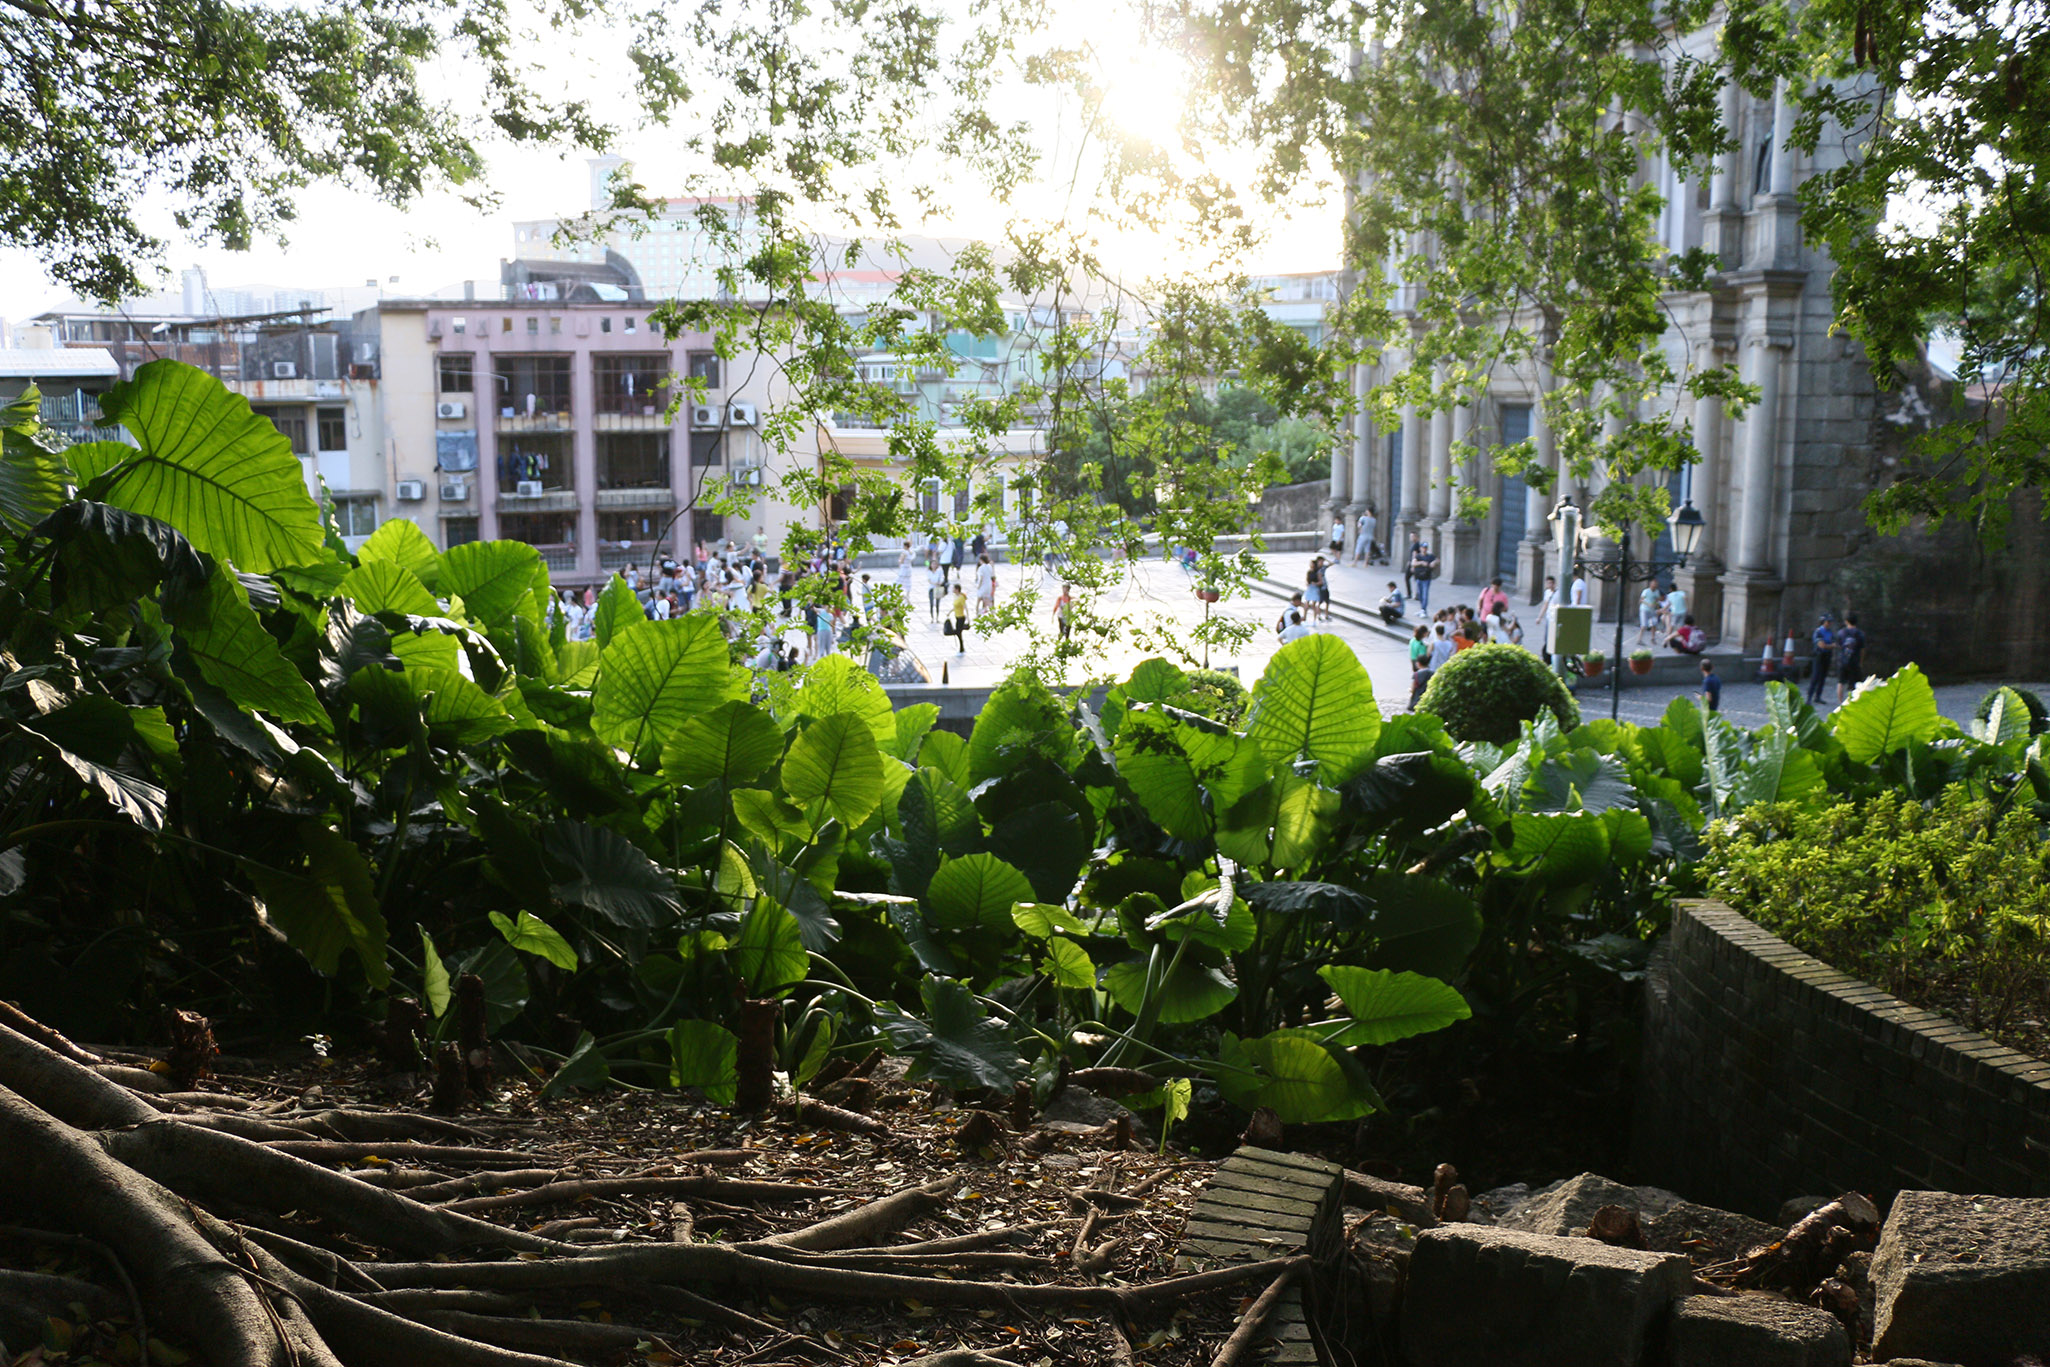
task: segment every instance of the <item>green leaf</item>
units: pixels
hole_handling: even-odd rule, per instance
[[[393,561],[367,560],[343,577],[339,592],[367,614],[395,613],[421,617],[432,617],[441,615],[441,606],[419,578],[412,571]]]
[[[1733,782],[1726,802],[1731,811],[1755,804],[1795,800],[1823,787],[1825,780],[1821,765],[1812,752],[1798,747],[1794,737],[1787,731],[1768,727]]]
[[[1317,973],[1336,992],[1353,1020],[1330,1042],[1341,1045],[1383,1045],[1446,1027],[1472,1014],[1462,994],[1438,979],[1407,972],[1395,972],[1329,964]]]
[[[894,735],[883,747],[893,756],[909,764],[916,763],[923,742],[937,720],[939,711],[937,704],[917,703],[896,710],[894,714]]]
[[[732,1032],[713,1022],[701,1020],[686,1020],[676,1024],[669,1032],[671,1060],[670,1084],[675,1087],[696,1087],[715,1104],[730,1105],[737,1094],[737,1039]]]
[[[2016,740],[2026,740],[2031,736],[2032,718],[2025,701],[2017,690],[2003,685],[1995,691],[1984,721],[1974,721],[1972,727],[1975,736],[1991,744],[2004,745]]]
[[[1505,860],[1517,871],[1556,888],[1593,880],[1607,866],[1610,855],[1607,829],[1599,815],[1586,813],[1542,814],[1519,813],[1512,818],[1512,840]]]
[[[109,766],[98,764],[67,749],[53,740],[17,723],[8,723],[18,735],[29,740],[37,750],[69,771],[117,812],[147,831],[156,832],[163,828],[168,806],[168,795],[163,788],[148,780]]]
[[[34,385],[28,385],[20,396],[0,408],[0,519],[15,531],[23,531],[58,508],[66,500],[70,472],[63,457],[52,447],[53,434],[32,431],[40,413],[40,394]]]
[[[466,973],[476,973],[483,985],[488,1027],[495,1032],[521,1015],[529,998],[531,987],[525,968],[518,953],[499,938],[486,942],[474,949],[450,956],[450,973],[458,979]]]
[[[564,903],[586,907],[616,925],[654,929],[666,927],[682,914],[672,878],[636,846],[609,828],[559,818],[541,828],[541,843],[548,856],[569,871],[550,886],[551,894]]]
[[[1931,685],[1918,667],[1910,662],[1884,681],[1866,684],[1831,715],[1830,725],[1852,761],[1869,764],[1888,754],[1905,749],[1911,742],[1933,740],[1943,723]]]
[[[659,753],[666,742],[689,718],[711,711],[734,696],[735,681],[717,614],[693,612],[676,621],[642,623],[620,633],[604,651],[593,697],[593,729],[600,738],[638,760],[645,755]]]
[[[1006,1093],[1029,1072],[1029,1065],[1018,1051],[1007,1029],[985,1015],[967,986],[954,979],[929,976],[920,985],[926,1018],[918,1019],[885,1002],[877,1006],[875,1021],[890,1043],[893,1052],[914,1057],[907,1076],[915,1080],[928,1078],[955,1087],[983,1087]]]
[[[1025,874],[1039,900],[1058,903],[1067,900],[1093,850],[1093,821],[1086,829],[1075,811],[1059,801],[1037,803],[1006,815],[995,823],[989,835],[989,850]]]
[[[167,593],[163,611],[203,677],[242,707],[261,710],[283,721],[301,722],[326,732],[331,724],[309,684],[287,660],[250,605],[246,587],[225,566],[217,566],[202,588],[190,593]]]
[[[629,587],[622,576],[615,573],[599,595],[593,618],[593,635],[601,651],[628,628],[645,624],[648,619],[634,590]]]
[[[438,1018],[444,1014],[453,995],[449,973],[430,934],[421,927],[423,982],[423,997],[433,1017]]]
[[[379,525],[356,553],[359,564],[389,563],[409,571],[431,592],[439,587],[443,561],[440,553],[420,527],[409,519],[393,518]],[[438,607],[433,612],[420,615],[439,615]]]
[[[1309,779],[1284,771],[1273,779],[1274,804],[1272,850],[1272,862],[1276,867],[1301,868],[1315,856],[1328,838],[1339,806],[1339,794]]]
[[[970,786],[967,741],[953,732],[935,730],[927,735],[919,750],[918,767],[933,769],[957,785],[966,788]]]
[[[1171,723],[1150,713],[1133,712],[1119,731],[1114,750],[1118,770],[1148,816],[1170,835],[1185,841],[1202,842],[1211,838],[1213,826],[1193,764],[1176,741]]]
[[[509,945],[516,949],[535,955],[566,971],[574,971],[579,964],[576,952],[561,935],[545,922],[525,911],[519,912],[517,921],[495,911],[489,913],[489,919]]]
[[[780,848],[784,839],[807,840],[811,832],[803,814],[776,793],[757,788],[742,788],[732,791],[730,799],[735,818],[745,830],[761,839],[773,849]]]
[[[1014,905],[1011,911],[1012,922],[1021,931],[1038,939],[1046,939],[1059,932],[1075,935],[1084,935],[1089,933],[1085,924],[1063,907],[1042,903],[1022,902]]]
[[[1245,734],[1259,746],[1273,771],[1288,769],[1300,755],[1317,762],[1326,783],[1335,787],[1357,774],[1373,755],[1381,721],[1369,678],[1350,646],[1337,636],[1317,634],[1287,644],[1273,657],[1255,688]]]
[[[1096,972],[1093,960],[1081,946],[1062,936],[1057,935],[1048,940],[1046,957],[1042,960],[1041,971],[1059,988],[1071,990],[1087,990],[1095,986]]]
[[[547,589],[547,571],[538,551],[524,542],[505,540],[467,542],[453,547],[443,555],[439,589],[444,598],[460,598],[470,617],[492,626],[507,621],[535,588]]]
[[[33,534],[50,539],[57,547],[51,574],[54,604],[95,613],[145,595],[167,581],[183,592],[199,587],[210,572],[208,563],[182,534],[161,520],[102,503],[77,499],[62,506],[36,526]]]
[[[747,989],[747,995],[758,998],[769,996],[806,977],[810,962],[797,921],[790,912],[766,899],[758,899],[740,926],[727,953],[734,972]]]
[[[407,669],[403,676],[419,706],[423,723],[434,736],[456,746],[468,746],[512,730],[517,724],[502,705],[470,679],[457,671],[427,667]]]
[[[1190,952],[1152,989],[1157,1003],[1156,1021],[1162,1025],[1184,1024],[1210,1018],[1238,997],[1238,988],[1220,969],[1200,964]],[[1140,957],[1121,961],[1106,970],[1103,985],[1115,1004],[1138,1019],[1147,1001],[1148,958]]]
[[[1076,745],[1075,730],[1066,709],[1038,680],[1023,675],[998,686],[978,715],[967,745],[968,778],[964,786],[973,786],[1010,773],[1034,757],[1048,760],[1064,771],[1072,761]],[[935,764],[935,757],[926,754],[923,763]],[[937,733],[928,740],[928,751],[941,733]]]
[[[822,719],[841,714],[856,715],[869,727],[879,748],[895,743],[898,723],[887,696],[877,678],[847,655],[835,654],[804,670],[789,702],[794,715]]]
[[[662,750],[663,773],[673,784],[693,788],[716,782],[731,788],[758,778],[783,752],[783,733],[772,718],[746,701],[728,700],[706,714],[690,718],[669,737]]]
[[[308,861],[304,874],[251,865],[249,872],[273,924],[321,975],[334,975],[346,950],[356,954],[372,987],[386,988],[390,977],[386,956],[386,924],[379,905],[370,868],[352,842],[324,825],[311,821],[300,828],[300,839]]]
[[[850,829],[859,827],[879,805],[883,790],[882,758],[872,728],[862,717],[851,713],[838,713],[816,719],[804,728],[784,759],[781,775],[783,789],[793,801],[812,812],[815,822],[821,813],[830,813]]]
[[[1160,1090],[1163,1109],[1163,1131],[1184,1120],[1189,1115],[1193,1094],[1193,1084],[1190,1078],[1183,1077],[1167,1080]]]
[[[1312,1031],[1283,1029],[1255,1039],[1241,1040],[1229,1033],[1224,1034],[1214,1072],[1223,1096],[1246,1109],[1269,1106],[1282,1123],[1313,1123],[1357,1119],[1379,1108],[1379,1099],[1361,1068],[1348,1055],[1329,1047]]]
[[[1480,908],[1472,896],[1437,877],[1383,869],[1369,876],[1358,885],[1371,909],[1366,924],[1377,945],[1371,957],[1373,967],[1411,971],[1449,980],[1461,974],[1484,929]]]
[[[101,412],[136,436],[139,451],[98,443],[70,451],[81,481],[104,502],[159,518],[181,531],[201,550],[253,572],[320,561],[325,551],[320,511],[308,493],[300,462],[279,430],[217,379],[194,367],[163,359],[147,363],[101,398]]]
[[[925,910],[935,927],[954,930],[985,929],[1011,926],[1014,905],[1036,901],[1031,883],[1015,868],[990,853],[978,853],[945,862],[932,877],[925,896]]]
[[[1181,669],[1163,658],[1153,657],[1140,662],[1132,671],[1123,688],[1126,698],[1134,703],[1149,703],[1170,701],[1189,692],[1188,676]]]
[[[1584,748],[1544,760],[1523,787],[1528,810],[1601,812],[1613,807],[1631,805],[1637,796],[1625,765],[1614,757]]]
[[[580,1031],[575,1047],[550,1078],[540,1093],[542,1101],[559,1100],[569,1089],[598,1090],[610,1081],[610,1066],[606,1057],[598,1048],[596,1039],[588,1030]]]

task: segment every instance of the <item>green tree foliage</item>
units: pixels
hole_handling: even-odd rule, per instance
[[[1520,647],[1503,644],[1475,646],[1455,655],[1435,672],[1417,707],[1439,718],[1454,739],[1502,744],[1514,740],[1524,724],[1549,711],[1560,727],[1569,731],[1579,724],[1579,709],[1557,675],[1541,659]]]
[[[1892,531],[1921,516],[1936,524],[1955,514],[1997,537],[2017,490],[2043,487],[2050,470],[2050,356],[2044,334],[2050,319],[2050,201],[2044,172],[2050,145],[2041,103],[2050,82],[2050,21],[2038,7],[1913,3],[1888,7],[1838,0],[1809,5],[1751,0],[1731,8],[1725,33],[1734,70],[1759,94],[1784,78],[1801,114],[1792,141],[1805,151],[1848,142],[1856,157],[1802,186],[1802,224],[1834,258],[1839,324],[1863,345],[1883,391],[1920,372],[1925,346],[1938,330],[1953,333],[1960,347],[1959,381],[1984,395],[1931,416],[1916,435],[1908,468],[1869,502],[1876,525]]]

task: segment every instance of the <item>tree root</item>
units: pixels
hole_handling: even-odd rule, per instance
[[[275,1150],[318,1163],[356,1162],[374,1158],[388,1161],[413,1160],[481,1168],[520,1168],[532,1165],[540,1155],[512,1151],[406,1142],[377,1143],[318,1140],[284,1140],[267,1145]]]
[[[908,1188],[801,1228],[769,1237],[760,1242],[789,1249],[819,1251],[873,1245],[947,1204],[960,1182],[955,1176]]]
[[[848,1248],[849,1252],[879,1251],[902,1255],[947,1253],[980,1250],[1021,1239],[1045,1230],[1059,1227],[1065,1222],[1057,1220],[1044,1220],[964,1235],[878,1247]]]
[[[47,1316],[69,1316],[74,1304],[82,1306],[90,1318],[118,1318],[130,1314],[130,1308],[121,1297],[94,1283],[71,1277],[0,1268],[0,1306],[26,1308]]]
[[[442,1211],[470,1213],[533,1205],[559,1204],[593,1197],[656,1194],[688,1195],[755,1203],[810,1200],[839,1195],[836,1189],[793,1183],[742,1180],[698,1175],[639,1175],[559,1181],[521,1191],[449,1201],[436,1208]]]
[[[1300,1265],[1282,1270],[1242,1315],[1233,1331],[1212,1359],[1211,1367],[1235,1367],[1245,1359],[1264,1331],[1266,1322],[1282,1298],[1289,1285],[1301,1271]]]
[[[570,1320],[503,1317],[452,1310],[422,1313],[418,1319],[448,1333],[509,1349],[604,1354],[634,1351],[637,1344],[648,1342],[667,1347],[655,1332],[620,1324]]]

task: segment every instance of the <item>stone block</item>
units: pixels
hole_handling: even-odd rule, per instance
[[[1849,1367],[1852,1361],[1852,1346],[1843,1326],[1831,1315],[1818,1309],[1769,1296],[1692,1296],[1676,1305],[1668,1337],[1670,1367],[1822,1367]]]
[[[1648,1247],[1655,1252],[1683,1252],[1693,1241],[1706,1240],[1725,1258],[1739,1255],[1750,1247],[1778,1237],[1782,1230],[1745,1216],[1690,1203],[1673,1192],[1653,1187],[1627,1187],[1595,1174],[1583,1174],[1528,1196],[1497,1216],[1494,1223],[1502,1227],[1561,1237],[1585,1233],[1595,1211],[1613,1204],[1630,1210],[1637,1216]]]
[[[1400,1326],[1404,1361],[1410,1367],[1638,1367],[1665,1325],[1672,1302],[1684,1296],[1691,1285],[1692,1271],[1685,1257],[1620,1249],[1586,1238],[1559,1238],[1485,1226],[1457,1225],[1428,1230],[1420,1236],[1411,1257]]]
[[[1872,1263],[1871,1279],[1875,1290],[1875,1357],[1919,1356],[1960,1363],[1965,1367],[2004,1367],[2022,1354],[2050,1355],[2050,1200],[1955,1195],[1937,1191],[1903,1191],[1894,1200]]]

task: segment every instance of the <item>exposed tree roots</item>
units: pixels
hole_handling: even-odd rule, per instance
[[[72,1306],[175,1339],[221,1367],[531,1367],[669,1347],[655,1328],[546,1316],[544,1307],[599,1288],[647,1325],[678,1315],[777,1340],[780,1347],[827,1360],[844,1355],[734,1307],[742,1296],[1078,1312],[1124,1318],[1162,1312],[1189,1296],[1243,1283],[1269,1284],[1268,1303],[1304,1261],[1288,1258],[1128,1286],[1085,1280],[1094,1262],[1001,1248],[1066,1220],[900,1243],[903,1231],[950,1205],[956,1178],[915,1185],[751,1243],[698,1242],[697,1220],[741,1206],[826,1202],[841,1194],[828,1187],[695,1172],[602,1172],[546,1152],[474,1146],[489,1130],[407,1113],[252,1102],[188,1089],[135,1055],[93,1053],[9,1007],[0,1008],[0,1240],[89,1248],[90,1279],[0,1269],[0,1304],[18,1316]],[[656,1194],[674,1198],[675,1240],[634,1239],[583,1211],[528,1231],[491,1222],[484,1215]],[[747,1163],[754,1152],[729,1148],[677,1156],[698,1167]],[[1003,1367],[1002,1360],[968,1354],[932,1367]],[[334,1167],[375,1158],[379,1166],[347,1173]],[[1116,1214],[1091,1204],[1086,1225]]]

